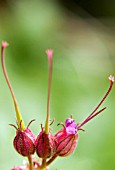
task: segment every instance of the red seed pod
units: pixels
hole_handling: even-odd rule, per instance
[[[28,129],[29,125],[35,120],[32,120],[24,130],[21,130],[21,128],[18,128],[14,125],[10,124],[12,126],[16,128],[16,135],[13,142],[14,147],[18,153],[22,155],[23,156],[28,156],[32,154],[34,154],[35,150],[35,142],[36,138],[35,136],[29,128]],[[20,123],[20,127],[21,127],[21,121]]]
[[[54,137],[55,137],[56,147],[56,154],[59,156],[64,156],[62,157],[67,156],[68,156],[75,150],[77,143],[78,139],[78,135],[77,133],[73,134],[75,133],[71,133],[69,132],[68,134],[68,129],[69,128],[65,127],[58,132],[57,133]]]
[[[33,136],[32,132],[28,129],[23,130],[25,131],[19,130],[18,129],[17,134],[16,137],[14,138],[13,145],[14,143],[14,148],[15,148],[17,152],[23,156],[28,156],[32,154],[34,154],[35,150],[35,146],[34,144],[35,140],[30,136]],[[27,132],[28,130],[29,132],[29,133]]]
[[[48,134],[43,131],[42,133],[41,131],[37,138],[35,144],[36,148],[36,152],[39,157],[41,158],[45,158],[46,159],[52,156],[53,153],[55,149],[54,141],[54,137],[52,135],[50,131]]]

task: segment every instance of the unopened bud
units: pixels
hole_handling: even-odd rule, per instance
[[[32,120],[27,127],[23,130],[22,131],[20,127],[20,129],[18,128],[14,125],[10,124],[12,126],[16,128],[16,135],[13,142],[14,147],[18,153],[22,155],[23,156],[28,156],[32,154],[34,154],[35,150],[35,142],[36,138],[34,134],[32,132],[28,127],[33,120]],[[21,122],[20,125],[21,127]]]
[[[46,159],[52,156],[53,153],[55,148],[54,142],[54,138],[51,133],[50,131],[48,134],[43,131],[42,133],[41,131],[37,138],[35,144],[36,148],[36,152],[39,157],[42,158]]]
[[[24,131],[20,130],[17,131],[17,135],[16,136],[14,139],[13,144],[14,144],[14,148],[15,148],[17,152],[23,156],[28,156],[32,154],[34,154],[35,150],[35,147],[34,142],[35,142],[33,133],[29,130],[31,129],[25,129]]]
[[[71,154],[75,149],[77,144],[78,138],[78,134],[76,133],[77,131],[77,126],[74,120],[70,118],[68,118],[67,120],[66,118],[65,125],[66,126],[62,125],[64,126],[60,131],[55,134],[54,139],[55,137],[56,147],[56,154],[59,156],[67,156]]]

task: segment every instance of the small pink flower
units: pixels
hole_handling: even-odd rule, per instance
[[[65,122],[66,130],[68,134],[70,133],[71,134],[75,134],[77,131],[77,124],[76,124],[74,119],[70,118],[67,118]]]

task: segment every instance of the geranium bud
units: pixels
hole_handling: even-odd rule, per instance
[[[22,155],[23,156],[28,156],[32,154],[34,154],[35,150],[35,147],[33,139],[30,137],[30,132],[28,135],[27,131],[26,133],[24,129],[24,131],[20,130],[18,130],[17,133],[16,137],[15,137],[13,142],[14,146],[14,147],[18,153]]]
[[[67,156],[69,155],[75,150],[78,139],[78,134],[76,133],[77,131],[77,126],[74,120],[70,118],[69,118],[67,119],[66,119],[65,123],[65,127],[63,124],[63,128],[60,131],[55,134],[54,139],[55,137],[56,147],[56,154],[59,156]]]
[[[41,132],[40,133],[37,138],[35,144],[36,148],[36,152],[39,157],[42,158],[46,159],[52,156],[53,153],[55,148],[54,142],[54,138],[51,133],[50,131],[48,134],[43,131]]]
[[[17,131],[16,130],[16,135],[13,142],[14,147],[18,153],[22,155],[23,156],[28,156],[32,154],[34,154],[35,150],[35,142],[36,138],[34,134],[32,132],[28,127],[28,125],[24,130],[20,130],[21,128],[20,129],[15,126],[11,124],[10,125],[15,127]],[[30,124],[33,120],[29,123],[30,126]]]

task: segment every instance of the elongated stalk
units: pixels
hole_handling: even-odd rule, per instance
[[[13,100],[14,102],[15,110],[16,112],[17,122],[19,129],[23,130],[24,128],[24,123],[22,119],[21,113],[20,113],[19,109],[15,96],[11,85],[9,80],[7,72],[5,66],[5,58],[4,53],[5,49],[8,45],[8,43],[6,42],[2,42],[1,56],[1,60],[3,72],[8,86]],[[21,128],[20,125],[20,121],[21,123]]]
[[[78,130],[85,124],[91,120],[93,118],[99,114],[104,110],[106,109],[106,107],[97,112],[96,112],[98,109],[102,104],[105,100],[109,94],[113,86],[114,81],[114,77],[110,75],[109,77],[110,83],[110,85],[106,93],[102,99],[97,106],[89,116],[78,126]]]
[[[48,56],[49,70],[48,86],[48,90],[47,103],[47,112],[45,126],[45,133],[47,133],[48,135],[49,131],[49,126],[50,112],[50,99],[51,89],[52,75],[52,59],[53,51],[50,49],[46,51],[47,56]]]

